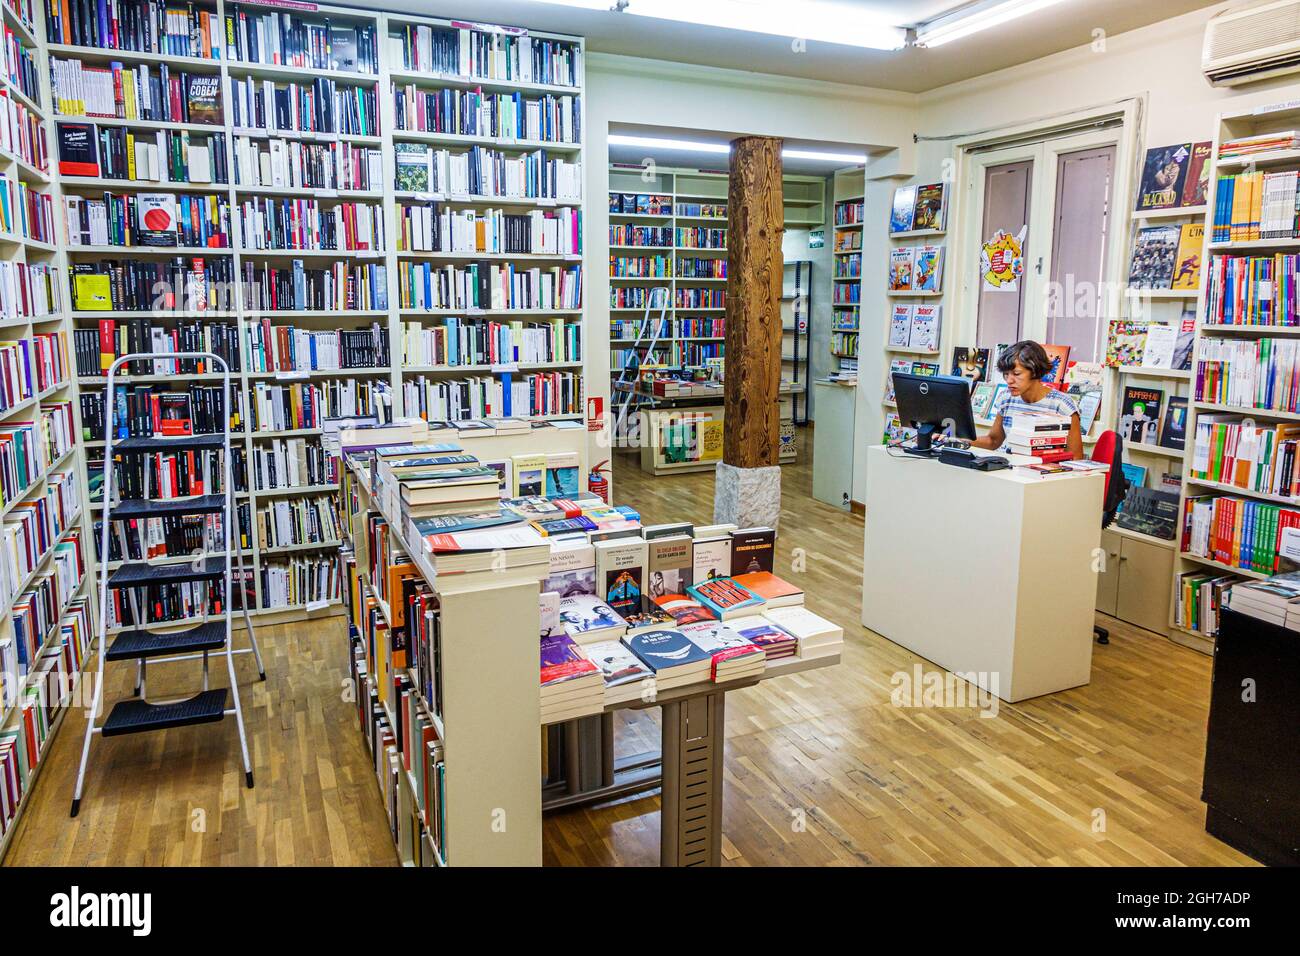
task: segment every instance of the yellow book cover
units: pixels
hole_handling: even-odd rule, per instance
[[[1194,290],[1198,288],[1201,265],[1204,231],[1204,223],[1190,223],[1182,225],[1175,262],[1171,288],[1177,290]]]
[[[127,178],[133,181],[137,179],[137,169],[135,159],[135,138],[134,134],[128,131],[126,135],[126,140]]]
[[[110,276],[103,274],[91,274],[83,273],[74,275],[74,309],[81,311],[106,311],[112,309]]]

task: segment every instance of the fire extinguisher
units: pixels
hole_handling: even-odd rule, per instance
[[[601,462],[591,469],[588,478],[588,490],[592,493],[598,495],[607,505],[609,502],[609,481],[605,476],[610,470],[604,466],[608,465],[608,459]]]

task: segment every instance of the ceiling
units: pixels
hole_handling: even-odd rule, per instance
[[[1064,0],[1038,13],[931,50],[911,48],[890,53],[808,40],[804,52],[793,51],[791,39],[596,10],[572,8],[533,0],[474,0],[474,19],[587,37],[589,50],[617,54],[845,83],[913,93],[922,92],[1093,42],[1096,28],[1111,36],[1201,8],[1218,5],[1221,0]],[[874,15],[891,24],[908,27],[964,5],[968,0],[822,0],[827,3]],[[465,17],[465,0],[353,0],[361,5],[423,14]],[[797,30],[799,0],[784,0],[791,10],[792,30]]]
[[[649,160],[660,166],[728,172],[728,155],[660,146],[624,145],[611,142],[608,147],[610,162],[641,167]],[[624,133],[638,136],[715,144],[727,142],[742,133],[727,131],[697,131],[611,123],[610,133]],[[835,171],[854,164],[840,160],[827,160],[785,156],[782,162],[783,171],[788,174],[828,176]],[[787,149],[845,153],[863,153],[861,145],[818,142],[786,138],[783,142]]]

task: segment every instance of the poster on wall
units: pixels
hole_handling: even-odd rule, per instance
[[[1027,231],[1027,224],[1022,226],[1018,234],[1014,235],[1000,228],[982,245],[980,261],[982,280],[982,290],[988,292],[1017,292],[1024,267],[1024,241]]]
[[[825,247],[825,229],[813,230],[809,232],[808,245],[809,249],[819,249]]]

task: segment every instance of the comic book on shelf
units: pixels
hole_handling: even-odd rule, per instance
[[[1192,155],[1191,144],[1183,143],[1169,146],[1153,147],[1147,150],[1138,194],[1137,211],[1146,211],[1172,208],[1180,205]]]

